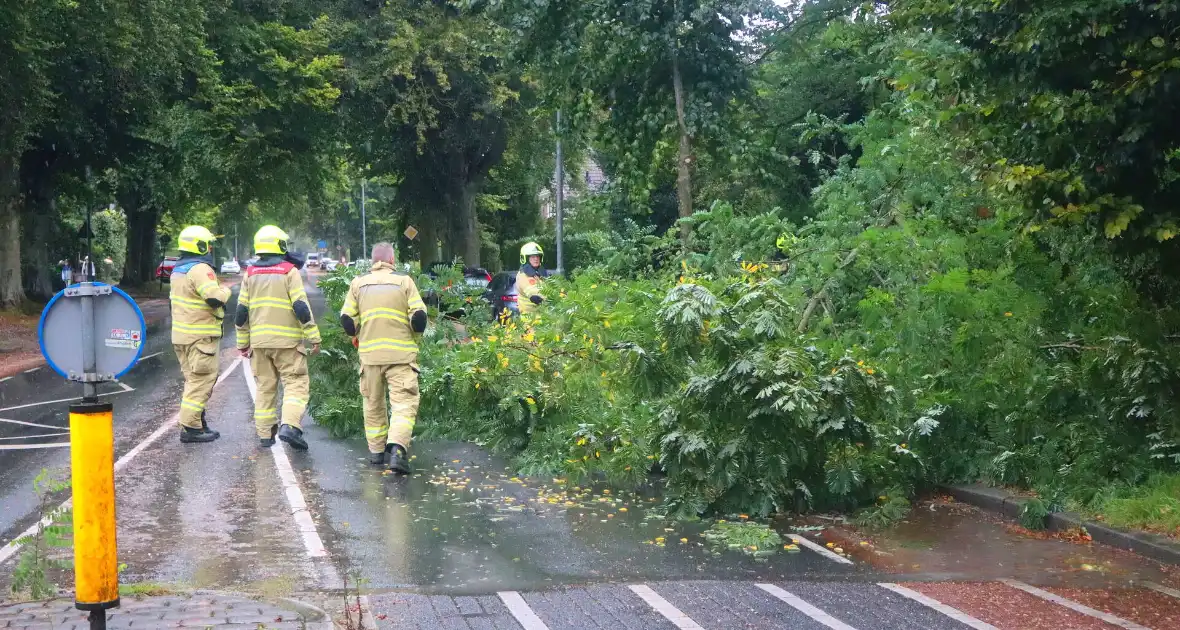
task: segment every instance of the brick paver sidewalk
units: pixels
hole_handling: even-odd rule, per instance
[[[280,630],[295,629],[330,629],[333,625],[320,608],[291,600],[266,601],[252,599],[247,596],[208,592],[197,592],[191,594],[124,598],[119,608],[108,611],[107,625],[109,629],[171,628],[258,629]],[[71,599],[53,600],[0,605],[0,628],[7,630],[85,630],[89,628],[87,613],[76,609]]]

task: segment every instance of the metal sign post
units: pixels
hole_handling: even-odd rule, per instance
[[[74,540],[75,596],[77,609],[88,611],[91,630],[106,630],[106,610],[119,606],[114,474],[113,405],[98,402],[98,385],[118,379],[138,362],[145,341],[146,327],[142,313],[132,298],[118,288],[99,282],[88,281],[72,285],[55,295],[42,313],[38,331],[42,353],[53,370],[63,377],[83,384],[83,401],[69,407]]]

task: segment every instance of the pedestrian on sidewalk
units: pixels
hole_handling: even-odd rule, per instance
[[[254,420],[261,447],[273,447],[276,437],[300,451],[308,448],[302,429],[302,418],[308,405],[310,385],[305,341],[311,344],[310,353],[319,354],[321,337],[311,311],[300,273],[304,261],[288,253],[288,235],[277,226],[269,225],[260,229],[254,237],[254,251],[259,260],[249,268],[240,290],[236,315],[237,345],[242,356],[250,359],[257,386]],[[281,405],[281,428],[275,405],[280,381],[283,387],[283,399]]]
[[[180,411],[181,443],[208,443],[220,438],[219,432],[210,430],[206,418],[206,406],[216,382],[219,366],[218,356],[226,303],[230,296],[230,290],[220,286],[214,271],[211,245],[215,238],[209,230],[200,226],[188,226],[179,235],[180,258],[173,269],[170,286],[170,303],[172,315],[172,341],[185,381]]]
[[[360,391],[364,401],[364,425],[372,465],[384,466],[388,456],[388,469],[399,474],[410,473],[408,453],[419,405],[419,369],[417,363],[418,347],[414,337],[427,329],[426,307],[412,278],[395,270],[395,254],[392,244],[383,242],[375,245],[372,251],[373,266],[368,274],[353,279],[340,316],[342,326],[358,348],[361,362]]]

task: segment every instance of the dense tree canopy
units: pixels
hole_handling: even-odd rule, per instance
[[[124,284],[143,282],[179,227],[194,220],[246,242],[261,222],[281,222],[304,248],[320,240],[359,256],[363,185],[369,241],[394,239],[403,259],[511,266],[523,239],[553,244],[554,224],[541,216],[542,191],[560,184],[572,191],[565,246],[572,277],[551,282],[550,309],[524,346],[494,332],[485,345],[430,345],[424,381],[433,402],[466,412],[435,427],[511,448],[533,469],[628,480],[660,461],[676,507],[770,510],[826,504],[849,507],[949,479],[984,479],[1039,488],[1060,500],[1091,504],[1107,489],[1178,471],[1180,430],[1175,409],[1180,170],[1180,2],[1169,0],[801,0],[793,3],[756,0],[443,0],[9,0],[0,14],[0,307],[51,294],[56,260],[78,254],[76,232],[85,209],[104,210],[103,233],[125,232],[125,247],[103,246],[113,260],[125,251]],[[326,422],[356,417],[341,393],[320,410]],[[565,141],[567,182],[554,181],[556,135]],[[579,179],[600,168],[607,178],[591,187]]]

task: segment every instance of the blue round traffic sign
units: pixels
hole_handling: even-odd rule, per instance
[[[84,372],[84,346],[88,340],[93,349],[95,380],[115,380],[128,372],[139,361],[146,339],[146,326],[143,314],[133,299],[119,288],[100,282],[73,284],[56,294],[45,307],[41,316],[38,333],[41,351],[49,366],[62,377],[73,380],[80,380]],[[91,300],[93,325],[89,333],[83,329],[83,302],[86,298]]]

